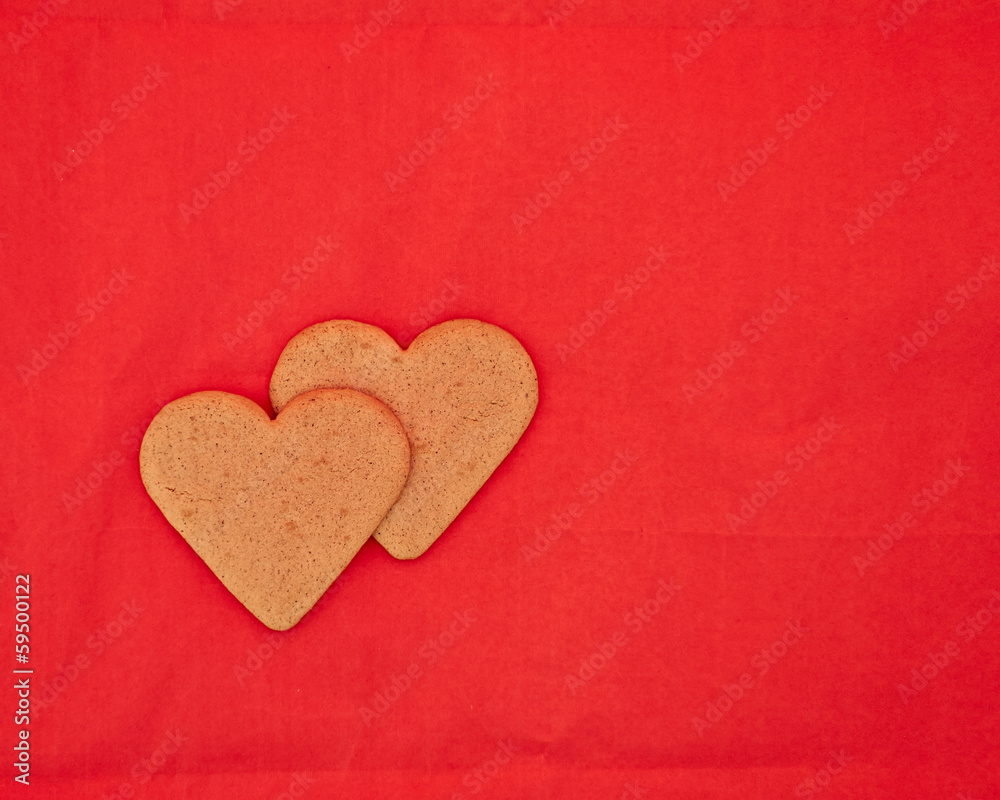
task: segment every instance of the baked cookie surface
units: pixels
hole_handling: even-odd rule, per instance
[[[270,397],[275,409],[282,409],[302,392],[323,388],[352,388],[378,398],[396,414],[407,433],[411,448],[410,474],[404,490],[373,535],[395,558],[412,559],[424,553],[462,510],[514,446],[530,422],[538,402],[537,374],[530,358],[517,339],[499,327],[475,320],[454,320],[426,329],[404,351],[385,331],[360,322],[337,320],[314,325],[295,336],[280,355],[270,383]]]
[[[357,391],[313,391],[294,398],[273,421],[260,406],[241,396],[215,391],[194,393],[169,403],[156,415],[145,433],[140,450],[140,471],[146,490],[167,519],[237,599],[270,629],[285,630],[293,626],[319,599],[370,536],[404,487],[409,467],[409,444],[399,421],[382,403]]]

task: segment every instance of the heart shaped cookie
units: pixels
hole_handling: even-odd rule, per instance
[[[407,433],[411,448],[410,474],[404,490],[373,536],[397,559],[415,558],[425,552],[472,498],[514,446],[532,418],[538,399],[537,375],[529,355],[512,335],[493,325],[474,320],[452,320],[423,331],[405,351],[382,329],[355,321],[331,321],[312,326],[295,336],[280,355],[269,388],[274,409],[282,409],[300,393],[321,388],[353,388],[380,399],[397,415]]]
[[[145,433],[140,450],[140,471],[146,490],[167,519],[241,603],[269,628],[283,631],[293,626],[318,600],[370,536],[399,495],[408,474],[410,456],[407,438],[398,420],[382,403],[357,391],[312,391],[294,399],[273,421],[259,406],[244,397],[217,391],[194,393],[167,404],[155,417]]]

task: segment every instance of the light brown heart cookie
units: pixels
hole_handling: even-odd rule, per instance
[[[420,334],[405,351],[382,329],[354,321],[331,321],[312,326],[291,339],[279,358],[270,385],[271,402],[279,410],[303,392],[319,388],[353,388],[384,401],[401,421],[411,443],[410,475],[401,496],[375,531],[375,537],[395,558],[414,558],[424,553],[460,512],[515,445],[532,418],[538,399],[537,375],[529,355],[512,335],[493,325],[474,320],[455,320],[436,325]]]
[[[308,392],[295,399],[272,421],[260,406],[241,396],[215,391],[195,393],[171,402],[156,415],[144,435],[140,452],[140,472],[146,489],[163,514],[239,601],[270,629],[287,630],[313,606],[368,539],[403,489],[409,469],[409,445],[400,423],[383,403],[354,390]]]

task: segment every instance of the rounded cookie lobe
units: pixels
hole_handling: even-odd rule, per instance
[[[330,321],[307,328],[291,340],[280,356],[271,380],[271,401],[279,410],[299,393],[318,388],[350,387],[372,395],[386,404],[400,419],[411,443],[411,473],[402,494],[375,532],[375,538],[396,558],[412,558],[424,553],[464,507],[511,450],[531,420],[538,401],[537,375],[529,356],[514,336],[498,327],[475,320],[452,320],[423,331],[404,352],[382,329],[352,321]]]
[[[165,405],[147,429],[140,451],[140,472],[148,492],[165,516],[232,593],[267,626],[278,631],[290,628],[314,605],[366,541],[401,492],[409,469],[409,445],[399,421],[382,403],[359,392],[322,390],[297,397],[272,421],[259,406],[245,398],[222,392],[200,392]]]

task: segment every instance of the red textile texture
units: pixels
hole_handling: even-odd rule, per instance
[[[979,2],[842,3],[705,0],[676,7],[654,2],[346,2],[10,0],[1,9],[0,248],[5,465],[0,472],[0,664],[28,683],[28,723],[18,722],[19,688],[0,688],[1,797],[50,798],[734,798],[997,798],[1000,602],[998,165],[998,6]],[[196,390],[225,389],[268,406],[267,383],[283,344],[308,325],[341,317],[379,325],[404,344],[443,319],[478,318],[510,330],[532,355],[540,378],[540,407],[519,445],[427,554],[404,564],[370,541],[316,607],[289,633],[270,633],[230,595],[151,503],[138,476],[137,447],[146,424],[165,402]],[[17,575],[30,575],[28,662],[16,662]],[[14,781],[26,750],[30,789]]]

